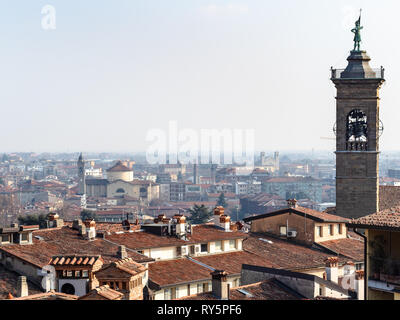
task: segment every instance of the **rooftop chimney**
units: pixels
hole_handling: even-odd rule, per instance
[[[61,227],[65,224],[64,223],[63,219],[60,219],[58,214],[56,213],[50,213],[48,217],[48,227],[51,228],[56,228]]]
[[[124,259],[128,257],[127,253],[126,248],[124,245],[120,245],[118,248],[118,250],[117,255],[119,259]]]
[[[186,234],[186,217],[182,215],[176,215],[172,218],[176,219],[176,233],[178,236],[182,236]]]
[[[338,283],[338,258],[336,257],[330,257],[325,261],[326,267],[326,276],[328,281],[331,281],[335,283]]]
[[[227,280],[227,274],[225,271],[219,270],[215,270],[215,271],[211,273],[212,279],[212,294],[217,298],[221,300],[228,300],[229,298],[229,286]]]
[[[298,204],[297,206],[297,200],[295,199],[289,199],[287,200],[288,208],[297,208]]]
[[[220,223],[220,218],[223,214],[224,216],[224,207],[220,206],[219,206],[214,209],[213,221],[215,225],[219,225]]]
[[[355,272],[355,290],[357,293],[357,299],[359,300],[363,300],[365,299],[364,294],[364,288],[365,282],[364,277],[365,275],[363,270],[360,270]]]
[[[221,215],[220,218],[220,225],[224,230],[226,232],[231,231],[230,228],[230,216],[226,215]]]
[[[89,240],[94,240],[96,237],[96,222],[93,220],[88,219],[84,221],[84,224],[86,228],[86,235]]]
[[[27,281],[25,276],[20,276],[18,277],[17,288],[17,297],[24,297],[28,296],[28,288]]]
[[[73,222],[72,229],[79,230],[79,226],[83,225],[82,224],[82,220],[80,219],[77,219],[73,220]]]
[[[78,226],[79,233],[81,236],[85,236],[86,234],[86,226],[83,224],[82,224]]]

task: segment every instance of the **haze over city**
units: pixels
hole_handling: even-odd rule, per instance
[[[335,89],[330,80],[330,67],[345,67],[347,57],[352,47],[351,30],[362,6],[362,48],[367,50],[372,59],[371,66],[378,67],[384,63],[387,80],[381,94],[381,116],[385,129],[380,144],[382,151],[399,149],[396,136],[397,120],[400,116],[396,99],[399,86],[400,62],[395,53],[399,48],[397,26],[392,26],[400,10],[398,2],[357,1],[289,1],[271,2],[258,0],[248,1],[99,1],[54,1],[50,3],[56,9],[56,29],[44,30],[41,25],[43,15],[41,11],[48,1],[1,2],[0,11],[3,65],[0,77],[2,116],[0,151],[5,152],[139,152],[148,149],[146,135],[153,127],[168,132],[168,121],[176,120],[180,129],[255,129],[255,150],[335,150],[332,128],[335,121]]]

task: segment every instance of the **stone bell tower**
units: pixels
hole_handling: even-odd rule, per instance
[[[84,195],[86,192],[85,170],[85,162],[83,158],[82,153],[80,153],[77,164],[78,170],[78,194],[80,195]]]
[[[347,59],[348,63],[346,69],[332,69],[331,80],[337,89],[336,104],[336,177],[336,214],[348,218],[356,218],[379,211],[379,138],[382,128],[379,118],[379,91],[384,81],[384,68],[372,69],[369,64],[370,58],[365,51],[357,49],[361,40],[359,29],[357,38],[358,44]],[[358,30],[353,28],[353,32]]]

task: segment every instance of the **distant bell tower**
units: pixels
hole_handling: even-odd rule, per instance
[[[384,81],[384,68],[372,69],[369,64],[370,58],[365,51],[360,50],[361,15],[352,32],[355,33],[354,42],[354,48],[347,59],[348,63],[346,69],[332,69],[331,80],[337,89],[336,102],[336,124],[334,129],[336,137],[336,214],[348,218],[355,218],[363,216],[379,211],[379,137],[383,128],[379,118],[379,91]]]
[[[85,163],[81,152],[77,162],[78,172],[78,193],[79,195],[83,195],[86,194],[86,190],[85,173]]]

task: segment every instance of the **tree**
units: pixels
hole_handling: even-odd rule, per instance
[[[21,216],[18,217],[18,223],[21,225],[39,225],[39,227],[40,229],[48,227],[47,226],[47,224],[48,214],[40,213],[42,214],[33,214]]]
[[[193,224],[200,224],[208,222],[211,218],[213,214],[213,212],[203,205],[200,206],[195,204],[192,208],[188,210],[191,215],[188,219],[189,222]]]
[[[222,191],[217,201],[217,206],[221,206],[225,208],[229,207],[228,206],[227,203],[225,199],[225,196],[223,192]]]
[[[84,210],[86,209],[82,210],[80,214],[82,221],[87,220],[96,220],[97,218],[97,216],[95,212],[90,210]]]

